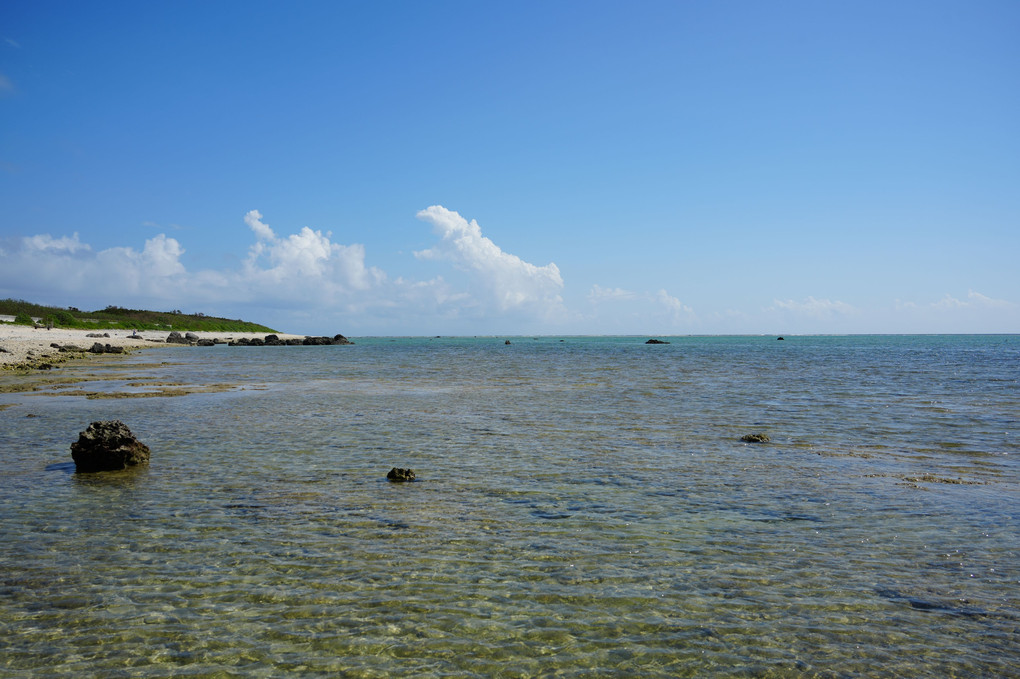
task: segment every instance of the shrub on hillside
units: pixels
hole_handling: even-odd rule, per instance
[[[78,322],[72,314],[67,311],[59,311],[54,314],[53,319],[56,325],[63,327],[73,327],[79,324]]]

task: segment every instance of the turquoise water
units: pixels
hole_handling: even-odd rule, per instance
[[[0,676],[212,677],[247,676],[566,676],[821,676],[1015,676],[1020,636],[1020,336],[872,337],[677,337],[651,347],[641,338],[460,338],[363,338],[350,347],[159,348],[97,366],[66,366],[64,374],[90,376],[89,390],[124,391],[125,375],[190,385],[232,383],[230,391],[170,397],[99,400],[42,392],[1,395],[0,462]],[[93,419],[122,419],[154,451],[148,469],[77,476],[68,446]],[[384,480],[391,466],[415,468],[419,481],[397,485]],[[773,439],[769,444],[744,444],[739,436],[760,431]]]

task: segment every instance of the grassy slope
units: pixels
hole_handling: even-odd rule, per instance
[[[126,309],[112,306],[96,311],[81,311],[72,307],[65,309],[34,304],[23,300],[5,299],[0,301],[0,315],[22,316],[21,323],[28,317],[41,318],[43,323],[51,323],[56,327],[71,327],[105,329],[167,330],[195,331],[277,332],[271,328],[254,323],[195,314]]]

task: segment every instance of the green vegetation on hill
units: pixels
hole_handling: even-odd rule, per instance
[[[0,315],[15,316],[15,323],[29,325],[33,324],[32,317],[39,318],[43,324],[51,324],[55,327],[99,329],[176,330],[182,331],[259,332],[273,333],[278,332],[266,326],[244,321],[208,316],[201,313],[185,314],[179,311],[165,312],[129,309],[113,306],[98,311],[82,311],[74,307],[60,308],[34,304],[23,300],[5,299],[0,301]]]

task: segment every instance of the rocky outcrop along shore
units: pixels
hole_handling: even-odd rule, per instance
[[[96,354],[118,354],[125,353],[124,347],[96,342],[92,346],[88,351],[89,353]]]
[[[229,342],[229,346],[276,346],[295,345],[314,346],[337,345],[349,345],[354,343],[340,333],[332,337],[322,336],[307,336],[302,339],[300,338],[281,339],[276,335],[268,335],[264,338],[242,338],[238,340]]]
[[[237,339],[223,340],[216,338],[200,338],[192,333],[183,334],[173,330],[164,341],[169,344],[179,344],[197,346],[214,346],[218,344],[226,344],[230,346],[301,346],[349,345],[354,343],[340,333],[332,337],[324,336],[313,336],[281,338],[275,334],[270,334],[263,337],[244,337]]]

